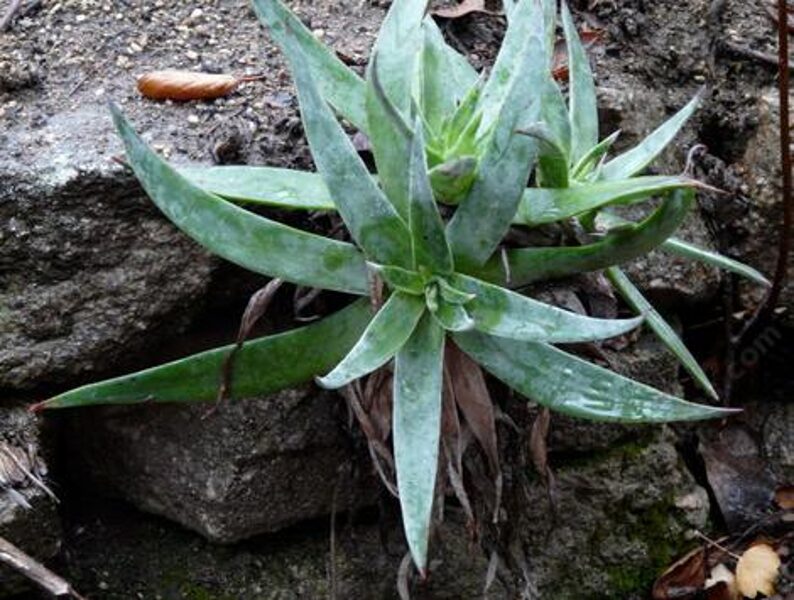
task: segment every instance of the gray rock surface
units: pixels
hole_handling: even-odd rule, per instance
[[[162,218],[129,177],[117,168],[83,172],[72,159],[81,153],[80,145],[62,153],[62,167],[49,172],[22,170],[0,160],[0,175],[5,183],[0,189],[0,262],[3,272],[3,283],[0,287],[0,388],[23,389],[72,385],[128,363],[135,353],[183,329],[202,303],[195,301],[208,291],[214,260]],[[93,126],[102,121],[102,113],[86,111],[81,118],[85,121],[48,125],[53,133],[68,136],[65,146],[69,147],[78,131],[91,135]]]
[[[0,536],[4,538],[37,560],[46,561],[54,557],[61,547],[61,525],[55,501],[39,484],[51,485],[47,478],[47,468],[42,446],[42,433],[39,421],[22,408],[0,407]],[[0,565],[0,598],[28,589],[28,581],[5,565]],[[31,475],[38,480],[32,481]]]
[[[540,598],[583,600],[606,598],[635,599],[646,598],[648,589],[661,570],[688,545],[688,532],[705,525],[707,514],[701,507],[681,502],[683,498],[694,494],[702,499],[702,493],[676,453],[669,430],[657,428],[601,452],[594,452],[556,467],[557,519],[549,519],[550,506],[543,486],[533,486],[525,506],[526,514],[521,521],[521,536],[527,545],[527,558]]]
[[[518,534],[525,552],[533,597],[560,600],[641,599],[658,572],[688,545],[687,531],[705,526],[708,503],[676,455],[669,430],[659,428],[630,440],[557,465],[558,516],[553,520],[545,491],[538,481],[532,483],[519,511],[508,526]],[[219,547],[146,516],[136,516],[122,510],[99,507],[78,517],[68,541],[67,573],[83,593],[109,599],[126,598],[131,594],[217,599],[291,599],[327,597],[330,586],[329,521],[321,520],[235,546]],[[384,520],[385,546],[378,542],[378,526],[364,514],[364,521],[351,530],[341,527],[336,540],[336,590],[339,598],[396,599],[397,566],[405,551],[396,521]],[[481,597],[489,562],[468,539],[454,508],[450,508],[445,524],[433,542],[429,583],[413,586],[412,599],[472,599]],[[511,588],[513,578],[500,564],[499,575],[487,597],[496,600],[514,599],[520,587]]]
[[[343,431],[343,405],[337,396],[308,386],[267,397],[230,403],[207,417],[208,405],[92,408],[70,416],[69,443],[70,469],[98,485],[105,492],[126,499],[141,509],[170,518],[216,542],[229,543],[330,513],[335,488],[339,487],[336,503],[340,510],[374,500],[379,484],[366,475],[352,482],[346,477],[356,453]]]
[[[774,273],[777,259],[777,246],[782,216],[779,146],[779,100],[775,89],[767,88],[757,100],[758,128],[748,143],[742,162],[745,170],[744,179],[747,183],[747,196],[751,199],[746,212],[735,225],[743,232],[742,240],[737,251],[770,275]],[[787,283],[784,287],[779,306],[785,309],[781,319],[789,326],[794,325],[794,249],[792,249],[789,258]],[[749,287],[746,292],[757,300],[760,296],[760,290]]]

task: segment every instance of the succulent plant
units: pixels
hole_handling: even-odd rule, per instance
[[[436,484],[445,373],[466,378],[475,362],[521,394],[555,410],[588,419],[629,422],[657,422],[723,417],[731,410],[687,402],[586,361],[553,345],[613,338],[639,326],[644,317],[709,390],[708,380],[675,334],[617,267],[658,247],[722,266],[764,282],[763,277],[745,265],[670,238],[690,209],[698,183],[685,176],[636,176],[663,150],[696,107],[696,99],[634,149],[605,163],[614,135],[599,143],[593,77],[568,9],[561,7],[571,72],[568,106],[550,71],[558,14],[555,0],[520,0],[509,8],[509,27],[489,77],[481,76],[448,44],[426,11],[426,0],[395,0],[387,14],[363,79],[342,63],[278,0],[254,0],[255,10],[287,57],[298,92],[303,124],[318,173],[248,166],[173,168],[144,143],[114,104],[111,111],[132,168],[152,200],[175,225],[216,255],[256,272],[294,284],[361,297],[333,315],[298,329],[245,342],[233,362],[230,397],[241,398],[268,393],[314,379],[326,388],[341,388],[393,364],[391,441],[406,538],[416,566],[424,571]],[[125,403],[209,401],[215,398],[231,345],[129,375],[68,391],[39,405],[46,408]],[[532,281],[603,269],[641,315],[631,319],[600,319],[563,310],[520,293]],[[338,213],[344,223],[347,241],[310,233],[246,210],[252,205]],[[582,227],[590,239],[580,246],[508,247],[503,242],[511,227],[529,227],[555,222]],[[603,209],[653,197],[664,196],[660,205],[638,224],[623,221]],[[378,173],[370,173],[348,138],[340,117],[369,136]],[[459,369],[444,370],[451,360]]]

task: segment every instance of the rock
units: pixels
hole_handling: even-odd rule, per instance
[[[525,541],[529,566],[539,598],[587,600],[605,598],[619,598],[626,600],[645,598],[654,579],[687,545],[687,533],[694,527],[704,527],[709,510],[676,507],[677,500],[690,494],[703,495],[678,456],[673,444],[674,438],[666,427],[656,427],[629,441],[556,466],[557,519],[549,518],[551,508],[542,486],[532,486],[525,504],[526,513],[519,522],[521,540]]]
[[[105,111],[95,107],[61,114],[39,130],[5,140],[4,147],[11,151],[0,159],[0,256],[4,274],[0,297],[0,388],[25,389],[71,385],[128,364],[135,353],[185,328],[201,303],[195,300],[207,292],[215,260],[166,221],[143,194],[132,177],[100,155],[94,147],[111,135]],[[43,158],[26,164],[15,158],[15,148],[38,146]]]
[[[131,513],[122,506],[105,503],[94,505],[88,499],[81,514],[75,519],[68,541],[67,573],[74,586],[87,596],[112,600],[140,597],[226,600],[247,598],[289,600],[330,598],[331,585],[328,519],[284,532],[277,537],[263,537],[237,546],[218,546],[207,542],[198,536],[150,516]],[[387,533],[386,547],[372,515],[363,514],[363,521],[352,527],[343,527],[343,518],[338,519],[335,554],[336,598],[397,600],[397,570],[406,549],[393,530]],[[449,518],[438,541],[439,561],[434,561],[431,576],[426,584],[413,588],[411,597],[417,600],[456,600],[482,597],[488,562],[467,540],[465,529]],[[488,598],[508,598],[497,579]]]
[[[544,488],[535,481],[521,504],[524,514],[511,519],[510,528],[520,534],[535,595],[539,600],[644,599],[652,581],[687,544],[686,532],[705,526],[709,504],[702,489],[697,487],[676,455],[669,430],[659,427],[641,437],[557,466],[558,517],[553,520]],[[320,598],[329,594],[328,520],[319,521],[233,546],[216,546],[170,524],[128,511],[123,505],[95,502],[85,502],[69,528],[67,574],[82,593],[105,598],[126,598],[134,595],[215,598]],[[351,529],[339,528],[336,544],[336,582],[338,598],[397,598],[396,582],[398,565],[405,552],[397,522],[385,521],[386,546],[379,542],[378,527],[364,511],[361,522]],[[470,543],[454,508],[450,509],[439,536],[434,539],[430,578],[426,586],[416,586],[411,597],[421,599],[481,598],[487,571],[487,557]],[[487,597],[497,600],[507,600],[517,596],[498,578]]]
[[[41,487],[47,485],[47,467],[43,453],[40,424],[36,418],[22,408],[1,408],[0,413],[0,536],[12,543],[37,560],[46,561],[57,555],[61,545],[61,526],[55,499]],[[29,582],[20,575],[4,565],[0,565],[0,597],[6,597],[27,589]],[[25,470],[38,480],[34,482]]]
[[[84,474],[104,491],[125,499],[142,509],[168,517],[214,541],[229,543],[331,513],[334,490],[339,485],[337,506],[341,510],[373,499],[379,485],[366,476],[351,483],[342,477],[355,455],[336,414],[341,405],[338,397],[309,385],[268,397],[231,403],[206,417],[211,405],[119,407],[86,410],[70,415],[69,455],[73,460],[70,469]]]
[[[778,237],[782,220],[782,196],[779,143],[779,104],[776,90],[768,87],[757,100],[758,127],[747,145],[742,161],[745,170],[744,179],[748,187],[746,194],[749,199],[749,205],[742,216],[734,225],[737,229],[737,251],[746,261],[755,266],[771,278],[776,266]],[[782,322],[789,326],[794,325],[794,248],[789,254],[788,275],[778,305],[786,310],[781,316]],[[762,295],[763,290],[748,286],[747,293],[757,301]]]

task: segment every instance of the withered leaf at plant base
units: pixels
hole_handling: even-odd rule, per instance
[[[736,581],[740,592],[747,598],[756,598],[759,593],[769,597],[775,594],[775,583],[778,577],[781,561],[779,556],[771,546],[761,543],[751,547],[742,554],[737,563],[736,572]]]
[[[705,550],[701,547],[693,550],[684,556],[665,571],[654,584],[652,592],[652,600],[685,600],[692,598],[702,590],[706,580]]]
[[[224,96],[234,91],[242,82],[250,80],[246,78],[239,78],[231,75],[206,73],[175,70],[165,70],[146,73],[138,78],[137,87],[140,93],[147,98],[158,100],[170,100],[183,101],[212,99]]]
[[[449,369],[451,388],[455,401],[472,433],[485,453],[491,475],[494,479],[495,493],[495,516],[501,503],[502,475],[499,461],[495,420],[494,406],[486,385],[483,373],[479,365],[464,354],[454,343],[448,342],[445,357]]]

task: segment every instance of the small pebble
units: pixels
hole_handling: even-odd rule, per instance
[[[198,115],[192,114],[187,117],[187,121],[192,125],[197,125],[200,121]]]

